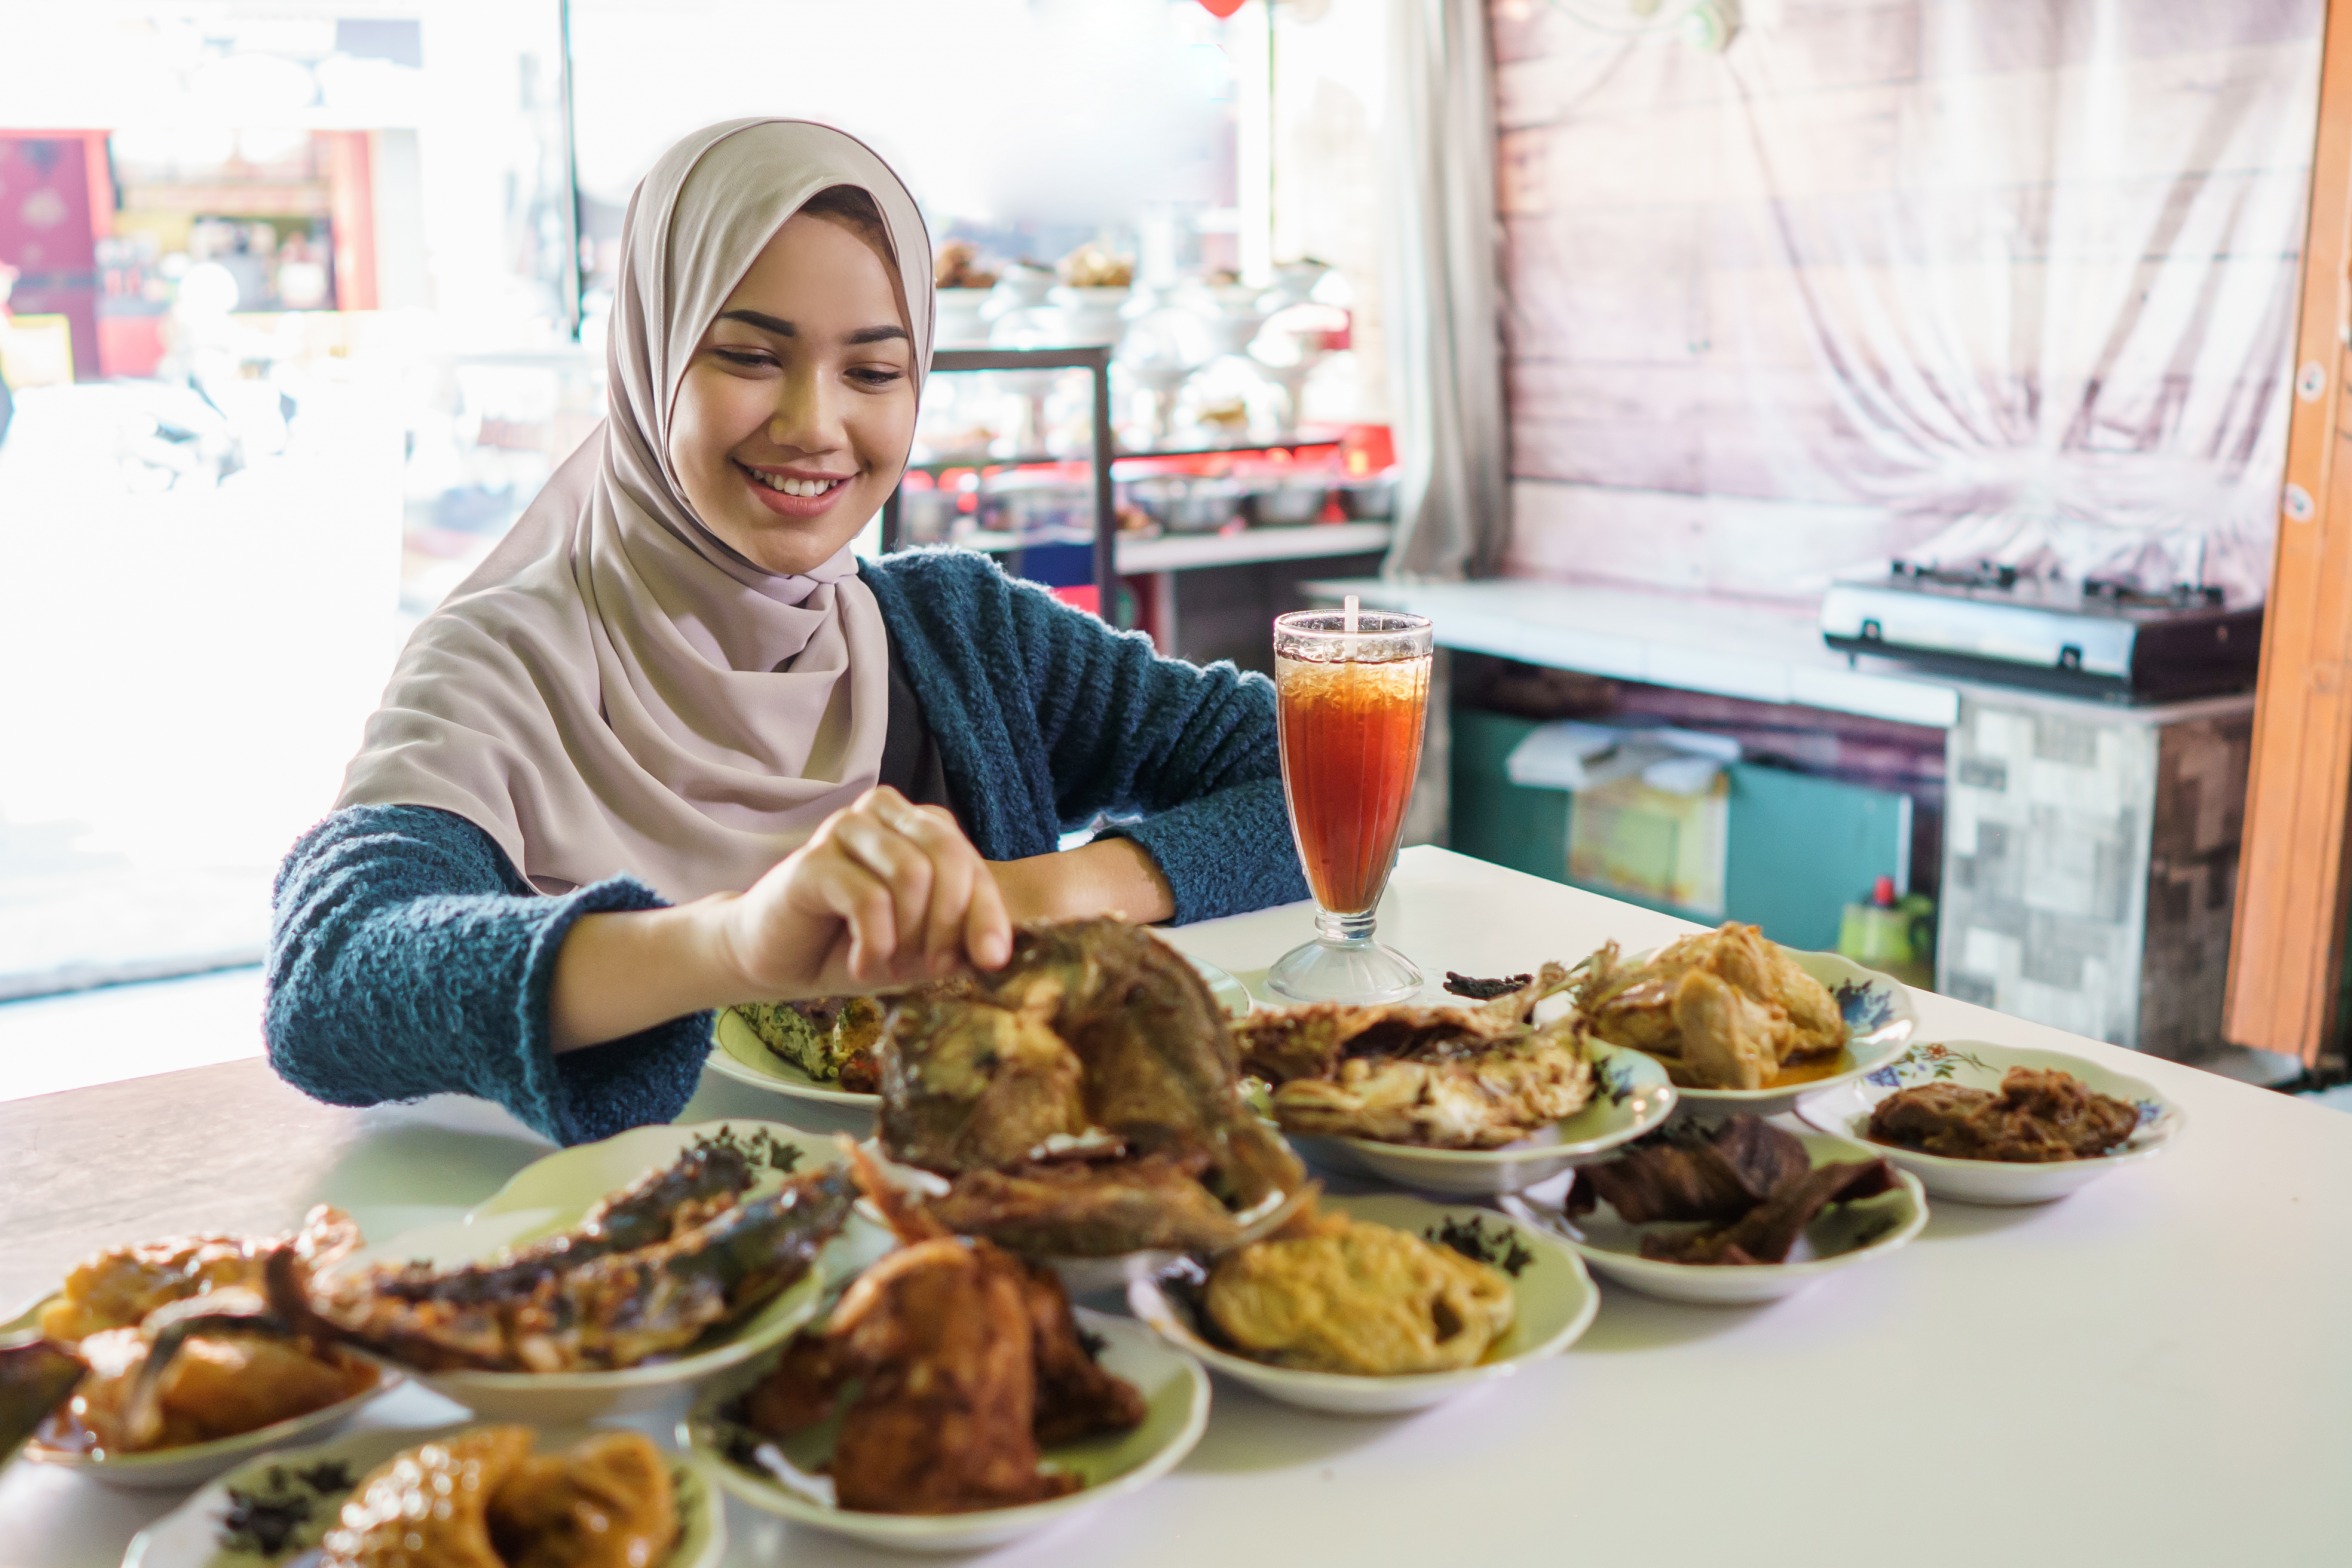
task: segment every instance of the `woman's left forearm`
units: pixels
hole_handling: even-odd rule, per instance
[[[1168,920],[1175,913],[1174,893],[1155,860],[1140,845],[1124,837],[1101,838],[1075,849],[991,864],[1010,915],[1016,922],[1077,919],[1109,915],[1147,924]]]

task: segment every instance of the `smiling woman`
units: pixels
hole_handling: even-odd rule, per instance
[[[495,1098],[546,1134],[571,1142],[677,1114],[699,1078],[714,1007],[892,987],[1006,959],[1012,921],[1103,914],[1186,921],[1304,896],[1282,805],[1271,686],[1259,677],[1178,662],[964,553],[916,552],[860,564],[848,545],[898,483],[910,445],[932,331],[931,250],[911,196],[868,148],[821,125],[755,119],[698,131],[663,155],[633,200],[611,333],[609,415],[487,561],[414,635],[347,777],[338,811],[297,843],[277,886],[265,1031],[277,1070],[317,1097],[352,1104],[455,1090]],[[1060,853],[1059,834],[1109,818],[1092,843]]]
[[[886,230],[869,197],[851,187],[832,187],[788,219],[751,265],[696,348],[672,413],[670,455],[682,489],[705,525],[746,559],[777,573],[805,573],[836,553],[881,506],[895,487],[912,441],[917,407],[912,343]]]

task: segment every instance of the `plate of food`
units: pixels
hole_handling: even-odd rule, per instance
[[[1201,1367],[1131,1320],[1074,1309],[1057,1276],[986,1240],[955,1236],[866,1164],[859,1176],[902,1244],[854,1281],[824,1324],[803,1330],[776,1358],[728,1373],[705,1391],[681,1428],[681,1440],[708,1462],[720,1485],[757,1509],[866,1544],[911,1551],[965,1552],[1017,1539],[1148,1484],[1181,1462],[1205,1429],[1211,1391]]]
[[[859,996],[745,1005],[719,1010],[708,1065],[722,1076],[826,1109],[829,1124],[850,1125],[843,1112],[862,1122],[879,1103],[880,1074],[876,1051],[893,998]],[[1183,956],[1200,977],[1217,1005],[1231,1018],[1247,1018],[1254,1004],[1246,988],[1231,974],[1208,961]],[[961,983],[923,989],[926,994],[955,995],[964,988]]]
[[[135,1537],[123,1568],[273,1568],[320,1564],[335,1568],[403,1568],[416,1564],[624,1564],[634,1568],[717,1568],[726,1543],[723,1499],[695,1463],[633,1430],[605,1428],[542,1429],[510,1425],[411,1430],[375,1429],[251,1460],[197,1493]]]
[[[2054,1201],[2124,1165],[2146,1162],[2162,1153],[2184,1126],[2184,1114],[2147,1083],[2079,1056],[1975,1041],[1916,1044],[1892,1064],[1799,1104],[1799,1115],[1824,1132],[1866,1143],[1922,1182],[1931,1195],[1975,1204],[2018,1205]]]
[[[280,1250],[329,1261],[359,1245],[359,1229],[341,1212],[321,1207],[291,1236],[262,1238],[207,1234],[108,1249],[75,1266],[59,1289],[0,1328],[0,1396],[14,1430],[32,1429],[23,1454],[29,1461],[75,1468],[106,1484],[130,1487],[186,1487],[219,1474],[258,1452],[332,1430],[401,1381],[399,1374],[325,1336],[299,1331],[270,1309],[262,1289],[268,1260]]]
[[[1627,960],[1611,942],[1578,965],[1574,994],[1593,1031],[1602,1041],[1648,1053],[1664,1065],[1686,1115],[1770,1114],[1790,1108],[1797,1100],[1875,1072],[1899,1056],[1917,1026],[1907,988],[1838,954],[1791,950],[1765,939],[1756,927],[1729,921],[1716,931],[1696,933]]]
[[[1192,964],[1145,928],[1106,919],[1027,927],[1018,934],[1009,963],[958,992],[905,999],[892,1009],[880,1050],[885,1068],[875,1144],[893,1166],[928,1173],[929,1211],[956,1233],[983,1237],[1027,1258],[1062,1260],[1080,1292],[1123,1284],[1143,1253],[1220,1252],[1277,1221],[1307,1186],[1303,1165],[1243,1096],[1230,1020]]]
[[[460,1221],[415,1230],[315,1269],[288,1265],[271,1279],[271,1301],[296,1321],[388,1362],[482,1417],[568,1424],[642,1408],[781,1342],[818,1311],[829,1279],[844,1277],[887,1248],[887,1239],[852,1217],[855,1190],[833,1145],[774,1123],[739,1122],[641,1128],[537,1160]]]
[[[1537,1206],[1523,1194],[1502,1199],[1506,1212],[1554,1231],[1602,1276],[1659,1297],[1704,1304],[1751,1304],[1790,1295],[1830,1274],[1891,1253],[1920,1233],[1929,1212],[1919,1182],[1871,1149],[1841,1138],[1794,1134],[1746,1113],[1711,1122],[1684,1122],[1653,1135],[1609,1160],[1577,1168],[1560,1209]]]
[[[1318,1208],[1272,1238],[1128,1287],[1132,1312],[1179,1349],[1273,1399],[1333,1413],[1372,1415],[1418,1410],[1564,1351],[1591,1324],[1600,1296],[1576,1251],[1544,1230],[1477,1207],[1449,1207],[1406,1196],[1323,1197]]]
[[[1448,979],[1484,994],[1476,1007],[1330,1004],[1261,1009],[1235,1026],[1243,1068],[1262,1088],[1255,1103],[1316,1164],[1450,1196],[1489,1196],[1530,1187],[1642,1135],[1666,1121],[1677,1100],[1664,1068],[1652,1056],[1597,1040],[1573,1006],[1539,1019],[1543,1003],[1572,989],[1575,976],[1555,963],[1536,974],[1493,983]]]

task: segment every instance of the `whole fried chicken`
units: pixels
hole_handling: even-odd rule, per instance
[[[1581,1037],[1582,1021],[1572,1012],[1541,1026],[1532,1021],[1538,1003],[1567,985],[1568,973],[1555,963],[1521,987],[1468,1010],[1448,1007],[1362,1007],[1327,1004],[1257,1013],[1239,1027],[1245,1064],[1275,1084],[1273,1112],[1285,1130],[1309,1135],[1348,1136],[1437,1148],[1496,1148],[1515,1142],[1584,1108],[1593,1093],[1593,1070]]]
[[[1190,964],[1149,932],[1115,919],[1031,926],[1019,932],[1009,964],[958,994],[909,998],[892,1009],[879,1050],[882,1072],[881,1143],[893,1158],[954,1177],[955,1188],[939,1214],[958,1229],[1028,1252],[1106,1255],[1167,1246],[1220,1245],[1239,1233],[1235,1216],[1299,1190],[1305,1173],[1285,1143],[1250,1111],[1240,1092],[1238,1056],[1227,1020]],[[1059,1164],[1070,1143],[1090,1141],[1117,1157]]]
[[[1612,942],[1590,956],[1578,970],[1578,1001],[1599,1038],[1653,1055],[1665,1066],[1673,1083],[1692,1088],[1754,1090],[1769,1086],[1789,1062],[1832,1054],[1847,1045],[1848,1029],[1835,997],[1756,927],[1728,921],[1719,930],[1682,937],[1640,964],[1623,962]]]

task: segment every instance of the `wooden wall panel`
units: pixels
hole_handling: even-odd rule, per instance
[[[1659,585],[1730,577],[1752,593],[1803,600],[1821,579],[1822,540],[1769,537],[1831,506],[1847,569],[1924,539],[1923,495],[1967,483],[1968,453],[2034,446],[2045,409],[2084,407],[2065,435],[2070,448],[2130,453],[2181,427],[2226,430],[2226,451],[2277,463],[2279,386],[2308,171],[2310,86],[2322,0],[2144,0],[2124,7],[2041,0],[1780,0],[1715,57],[1668,38],[1612,39],[1547,6],[1495,0],[1498,155],[1515,502],[1512,556],[1522,567]],[[2174,297],[2206,335],[2116,334],[2111,324],[2143,288]],[[1790,506],[1644,505],[1636,510],[1691,532],[1645,542],[1616,538],[1627,491]],[[1679,560],[1682,549],[1726,551],[1736,570]],[[2259,559],[2270,547],[2259,533],[2232,558]],[[2065,148],[2063,181],[2051,180],[2050,146]],[[1880,504],[1876,535],[1853,519]],[[2197,381],[2169,359],[2196,353]]]
[[[2286,472],[2289,502],[2283,509],[2265,627],[2224,1030],[2231,1041],[2315,1060],[2338,1033],[2345,960],[2347,814],[2352,811],[2352,464],[2343,460],[2352,437],[2352,398],[2347,389],[2346,341],[2352,327],[2352,2],[2330,0],[2297,336],[2297,364],[2319,370],[2292,409]]]

